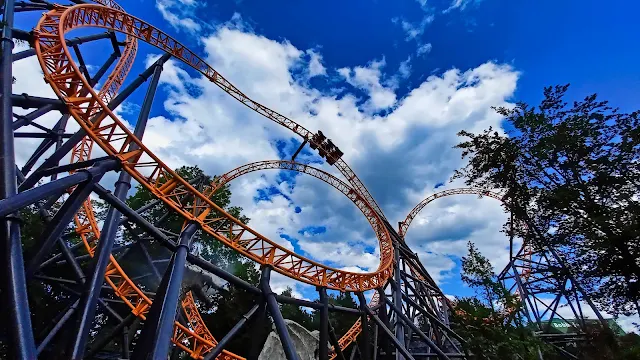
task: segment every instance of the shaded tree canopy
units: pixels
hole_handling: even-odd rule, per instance
[[[490,128],[478,134],[462,131],[458,135],[465,139],[455,147],[462,150],[462,157],[469,160],[468,165],[455,173],[454,178],[463,178],[467,185],[506,190],[505,202],[517,221],[525,223],[526,227],[516,227],[516,234],[537,247],[552,246],[557,249],[585,289],[602,309],[614,314],[638,312],[640,296],[640,229],[638,220],[640,184],[640,169],[638,165],[640,146],[640,125],[639,112],[624,113],[597,99],[595,94],[569,104],[565,101],[568,85],[545,88],[543,101],[536,108],[520,102],[513,108],[496,108],[497,112],[506,118],[507,129],[513,129],[505,133]]]
[[[522,305],[517,296],[512,294],[499,282],[491,264],[485,257],[480,254],[473,244],[469,242],[468,247],[469,251],[468,255],[462,258],[462,268],[461,277],[463,282],[475,290],[477,296],[458,298],[454,301],[453,323],[454,330],[467,340],[465,350],[475,355],[478,359],[487,360],[511,359],[538,360],[539,356],[538,352],[548,352],[546,346],[533,333],[523,320],[520,310]]]

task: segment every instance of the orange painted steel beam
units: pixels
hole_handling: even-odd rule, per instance
[[[200,193],[161,161],[121,122],[89,86],[73,61],[64,41],[64,34],[74,29],[85,27],[101,27],[132,35],[171,53],[219,84],[226,84],[227,89],[236,89],[189,50],[161,31],[134,17],[117,10],[95,5],[78,5],[67,9],[57,9],[45,14],[36,27],[36,52],[46,79],[58,96],[67,103],[69,112],[107,154],[121,159],[123,167],[132,177],[184,218],[199,222],[204,230],[223,243],[261,264],[270,264],[280,273],[306,283],[338,290],[360,291],[377,288],[391,275],[393,258],[392,244],[382,244],[380,267],[373,273],[354,273],[332,268],[300,256],[268,239],[233,217],[215,204],[210,198],[211,192]],[[203,218],[196,216],[205,211],[180,203],[175,190],[164,192],[157,190],[166,182],[177,182],[200,202],[213,210]],[[261,107],[255,111],[269,113],[284,126],[292,127],[300,131],[297,124],[265,107]],[[125,151],[128,143],[136,143],[140,148],[133,157]],[[245,96],[243,103],[258,106]],[[223,219],[213,218],[214,213],[222,214]],[[86,97],[79,95],[88,90]],[[305,271],[295,271],[301,267]]]
[[[189,329],[175,321],[172,342],[185,351],[193,358],[202,358],[202,355],[214,348],[217,342],[204,323],[197,309],[194,299],[189,292],[182,301],[181,305],[189,322]],[[151,300],[147,298],[135,283],[129,278],[112,255],[105,276],[106,281],[114,290],[115,294],[121,298],[131,309],[133,313],[143,319],[151,304]],[[98,95],[105,103],[109,103],[117,94],[132,66],[137,52],[137,39],[131,36],[127,36],[123,53],[114,69],[101,89]],[[76,230],[89,254],[93,257],[100,234],[90,198],[89,198],[76,214],[74,218]],[[80,141],[73,149],[70,162],[75,163],[90,159],[93,146],[93,139],[87,136]],[[244,359],[230,352],[226,351],[220,355],[219,359]],[[121,10],[120,6],[113,1],[95,0],[100,4]]]

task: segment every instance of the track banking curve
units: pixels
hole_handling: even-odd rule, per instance
[[[324,171],[308,165],[286,160],[267,160],[246,164],[236,168],[226,173],[215,179],[212,185],[216,190],[236,179],[242,176],[253,172],[265,170],[286,170],[293,171],[310,175],[330,185],[341,192],[355,204],[365,216],[371,225],[377,237],[388,235],[388,233],[382,233],[378,229],[384,226],[370,204],[363,200],[347,183]],[[343,350],[353,343],[362,331],[362,323],[360,318],[351,327],[338,341],[339,347]],[[371,308],[379,303],[379,293],[375,291],[369,305]],[[330,354],[330,359],[335,359],[337,355],[335,351]]]
[[[504,195],[494,190],[489,190],[481,188],[469,187],[467,188],[458,188],[440,191],[429,196],[416,205],[409,213],[405,219],[399,223],[399,235],[404,238],[412,222],[422,209],[435,200],[444,197],[449,196],[466,194],[484,196],[499,200],[504,206]],[[528,243],[523,243],[518,253],[531,259],[533,252]],[[530,265],[526,267],[523,267],[523,271],[521,275],[523,279],[527,279],[531,272]],[[511,264],[507,264],[500,274],[505,273]],[[526,228],[526,224],[521,223],[517,225]],[[520,290],[516,289],[516,294],[519,295]]]
[[[80,27],[106,28],[141,38],[181,59],[212,79],[221,78],[190,51],[167,35],[136,18],[117,10],[95,5],[78,5],[67,9],[54,10],[46,14],[38,24],[36,50],[45,77],[59,97],[67,103],[69,112],[108,155],[119,158],[123,167],[131,176],[186,219],[195,221],[207,232],[228,246],[261,264],[273,266],[276,271],[304,282],[333,289],[359,291],[377,288],[391,275],[392,244],[383,244],[380,267],[373,273],[361,274],[334,269],[304,258],[280,246],[256,232],[218,207],[210,198],[211,192],[200,193],[154,155],[111,111],[89,86],[71,57],[64,41],[64,33]],[[193,194],[198,200],[195,205],[183,205],[176,198],[186,192]],[[137,149],[130,151],[126,150],[130,144],[137,144]],[[223,216],[215,217],[216,212]]]
[[[189,291],[181,302],[189,327],[182,325],[178,321],[174,322],[174,329],[171,341],[194,358],[199,358],[216,346],[217,342],[204,323],[197,309],[193,296]],[[115,294],[131,308],[133,314],[143,319],[152,302],[135,283],[130,279],[114,257],[110,256],[110,260],[105,275],[105,280],[112,288]],[[99,91],[98,95],[105,103],[109,103],[117,94],[130,71],[135,59],[137,51],[137,38],[127,35],[123,53],[120,57],[118,62]],[[74,217],[75,228],[89,255],[93,258],[100,236],[100,232],[96,219],[91,200],[87,199],[82,205]],[[70,163],[78,163],[91,159],[94,142],[91,137],[86,136],[72,149]],[[116,2],[105,0],[95,0],[101,5],[116,9],[123,10]],[[225,350],[218,358],[228,360],[243,358]]]

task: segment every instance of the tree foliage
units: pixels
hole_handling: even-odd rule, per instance
[[[625,113],[613,108],[593,95],[569,105],[564,99],[569,85],[544,88],[544,99],[537,108],[521,103],[512,108],[496,108],[497,112],[506,118],[507,128],[514,129],[505,134],[490,128],[478,134],[462,131],[458,135],[466,139],[455,147],[463,150],[462,157],[469,159],[468,165],[456,173],[455,178],[464,178],[467,185],[506,190],[505,202],[517,220],[525,223],[526,227],[516,228],[517,234],[537,247],[552,246],[558,249],[585,289],[603,309],[613,314],[637,312],[640,298],[640,229],[638,219],[639,210],[640,170],[638,166],[640,146],[640,112]]]
[[[465,297],[456,299],[453,317],[454,329],[468,341],[464,349],[475,355],[477,359],[488,360],[508,359],[539,360],[538,352],[546,351],[546,347],[533,333],[526,325],[521,317],[521,304],[517,296],[510,293],[498,280],[488,259],[481,255],[472,243],[468,243],[469,254],[462,258],[462,281],[476,291],[477,297]]]

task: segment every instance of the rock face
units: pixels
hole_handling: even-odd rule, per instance
[[[318,360],[319,335],[317,331],[310,332],[302,326],[293,321],[285,319],[286,326],[294,344],[297,352],[301,360]],[[259,356],[258,360],[286,360],[286,359],[279,336],[274,328],[269,335]]]

